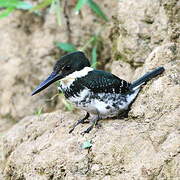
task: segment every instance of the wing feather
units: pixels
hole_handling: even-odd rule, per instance
[[[80,85],[84,87],[86,87],[92,91],[92,92],[97,93],[127,93],[129,90],[130,83],[127,82],[108,72],[99,70],[94,70],[92,71],[91,71],[84,77],[79,78],[77,82]]]

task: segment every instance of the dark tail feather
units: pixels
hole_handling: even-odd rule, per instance
[[[164,71],[165,70],[164,67],[159,67],[157,68],[152,71],[147,73],[143,76],[137,80],[131,83],[133,84],[130,85],[130,89],[133,90],[137,89],[139,87],[144,84],[148,81],[157,76],[158,75],[162,74]]]

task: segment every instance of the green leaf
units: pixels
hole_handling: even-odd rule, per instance
[[[68,111],[73,111],[74,110],[74,106],[70,103],[66,101],[66,103],[64,103],[65,107],[67,110]]]
[[[89,141],[85,141],[82,146],[83,149],[87,149],[92,147],[92,144],[90,139]]]
[[[0,15],[0,19],[1,19],[7,16],[15,10],[15,8],[11,8],[13,7],[9,8],[8,8],[3,11],[1,11]]]
[[[66,110],[69,111],[73,111],[74,109],[73,103],[72,105],[70,102],[69,102],[64,98],[61,99],[61,100],[64,105]],[[61,92],[60,95],[63,95],[64,96]]]
[[[56,17],[56,18],[58,25],[61,25],[62,24],[61,19],[62,9],[61,5],[60,0],[52,0],[50,8],[50,13],[55,13]]]
[[[108,20],[107,16],[106,16],[98,5],[99,4],[97,4],[92,0],[88,0],[87,2],[90,8],[99,16],[106,21],[108,21]]]
[[[56,46],[61,49],[67,52],[72,52],[77,50],[75,46],[73,44],[67,43],[56,43]]]
[[[43,0],[42,2],[32,8],[31,7],[31,11],[35,11],[45,8],[51,4],[52,2],[52,0]]]
[[[62,102],[64,106],[67,111],[73,111],[74,109],[74,105],[67,101],[65,98],[63,93],[59,91],[58,95],[62,97],[61,99],[61,103]],[[61,84],[60,80],[56,85],[57,85],[58,88]],[[52,98],[51,97],[51,99],[52,99]]]
[[[35,113],[35,115],[40,116],[43,112],[43,108],[41,107],[38,109],[37,110]]]
[[[33,7],[30,3],[26,2],[19,1],[16,6],[16,8],[26,10],[31,9]]]
[[[97,46],[94,46],[91,53],[92,64],[91,67],[96,68],[97,62]]]
[[[0,0],[0,7],[9,8],[11,7],[12,9],[12,7],[15,8],[18,2],[18,0]]]
[[[0,0],[0,7],[9,8],[13,8],[22,9],[26,10],[32,8],[32,5],[30,3],[22,1],[16,0]]]
[[[92,44],[95,40],[96,42],[96,36],[92,36],[85,44],[81,49],[81,51],[85,51],[88,47],[91,43]]]
[[[86,4],[88,0],[78,0],[78,1],[75,7],[75,11],[77,12]]]
[[[61,24],[61,9],[60,2],[59,1],[61,0],[56,0],[55,10],[56,14],[57,22],[60,26]]]

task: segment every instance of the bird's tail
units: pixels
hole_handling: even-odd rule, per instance
[[[147,73],[143,76],[137,80],[133,82],[132,83],[130,86],[131,91],[132,90],[135,90],[150,80],[158,75],[162,74],[164,71],[165,70],[164,67],[159,67],[157,68],[152,71]]]

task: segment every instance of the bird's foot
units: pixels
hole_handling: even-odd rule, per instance
[[[94,126],[94,124],[92,125],[85,130],[86,131],[81,132],[81,135],[83,135],[90,132],[93,128]]]
[[[91,126],[89,126],[86,130],[81,133],[81,135],[83,135],[90,132],[93,128],[93,127],[98,125],[98,120],[100,119],[99,116],[99,115],[95,117],[91,120]]]
[[[69,132],[69,133],[73,133],[72,132],[75,128],[77,125],[82,124],[87,122],[85,120],[89,118],[90,114],[88,113],[87,112],[84,118],[79,120],[74,124],[72,128]]]

